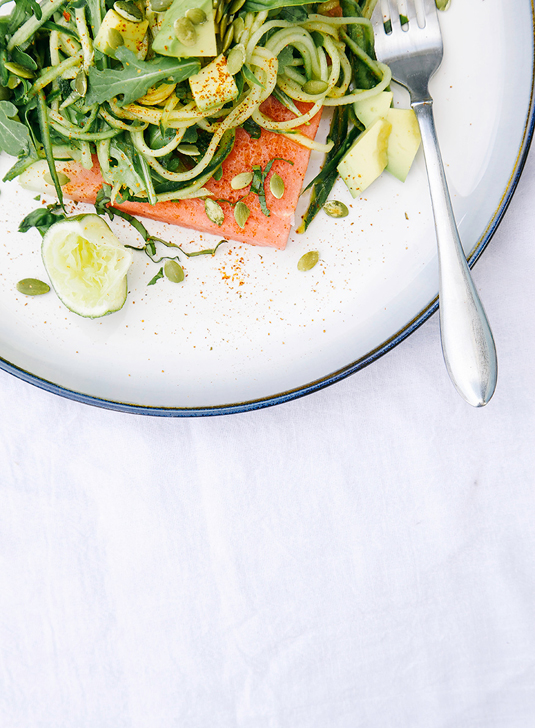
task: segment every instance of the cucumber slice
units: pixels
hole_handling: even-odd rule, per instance
[[[133,258],[132,253],[123,246],[104,221],[97,214],[87,214],[59,222],[51,226],[43,238],[42,249],[42,256],[51,284],[59,298],[69,310],[83,317],[96,318],[115,312],[123,306],[127,295],[127,280],[126,275]]]

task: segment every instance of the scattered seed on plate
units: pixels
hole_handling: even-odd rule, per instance
[[[174,25],[175,34],[180,43],[187,47],[193,47],[197,41],[197,33],[194,24],[188,18],[184,17],[177,20]]]
[[[338,218],[346,217],[349,213],[347,206],[342,202],[335,200],[326,202],[323,206],[323,210],[331,217]]]
[[[244,172],[234,176],[231,181],[231,185],[232,189],[237,190],[243,189],[248,186],[251,182],[253,178],[253,172]]]
[[[283,179],[275,172],[270,179],[270,190],[274,197],[280,199],[284,196],[285,187]]]
[[[297,264],[298,270],[303,271],[307,271],[312,269],[317,263],[319,259],[319,251],[309,251],[302,256],[299,260]]]
[[[173,260],[168,260],[164,265],[164,274],[168,280],[174,283],[181,283],[184,279],[184,272],[182,267],[177,261]]]
[[[205,199],[205,211],[207,216],[211,221],[219,226],[223,225],[224,219],[224,213],[222,207],[216,202],[210,198]]]
[[[239,227],[243,229],[245,225],[250,214],[250,210],[244,202],[240,201],[236,204],[234,211],[234,216],[237,223]]]
[[[207,16],[205,12],[199,8],[191,8],[186,11],[185,16],[195,25],[199,25],[204,24],[207,20]]]
[[[16,289],[21,293],[28,296],[33,296],[47,294],[50,290],[50,286],[41,280],[32,278],[27,278],[19,281],[16,285]]]

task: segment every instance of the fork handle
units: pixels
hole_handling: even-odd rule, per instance
[[[477,407],[487,404],[494,392],[497,378],[497,360],[494,339],[484,310],[474,285],[458,233],[449,194],[434,121],[432,100],[416,101],[411,104],[418,119],[427,171],[438,245],[440,321],[442,348],[448,373],[459,394],[470,404]]]

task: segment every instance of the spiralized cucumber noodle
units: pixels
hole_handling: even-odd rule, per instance
[[[192,97],[187,80],[177,84],[165,79],[132,103],[124,104],[120,95],[101,103],[86,105],[87,73],[96,63],[93,43],[98,27],[90,23],[84,7],[66,10],[67,0],[43,0],[40,20],[34,14],[19,26],[8,41],[7,52],[23,47],[26,54],[32,54],[32,43],[38,33],[42,49],[43,33],[48,33],[48,56],[31,81],[16,78],[15,85],[26,84],[26,99],[45,97],[46,113],[42,134],[50,135],[54,158],[65,158],[67,150],[87,168],[93,167],[92,154],[96,152],[104,181],[113,187],[113,201],[125,186],[126,172],[119,178],[116,170],[128,166],[128,151],[121,150],[120,143],[126,143],[138,154],[140,162],[136,173],[143,183],[130,188],[126,194],[152,203],[210,194],[203,186],[217,168],[218,151],[226,133],[248,122],[253,122],[263,129],[280,134],[312,150],[328,152],[334,144],[315,141],[299,131],[324,107],[344,106],[377,94],[389,86],[392,74],[387,66],[378,62],[359,47],[353,48],[347,32],[350,26],[358,26],[371,33],[370,16],[375,0],[364,4],[366,17],[342,17],[318,11],[296,21],[277,17],[277,12],[240,12],[241,21],[229,47],[224,50],[226,57],[237,46],[243,50],[242,84],[238,97],[225,105],[203,112]],[[359,89],[352,85],[352,67],[348,55],[348,47],[369,69],[378,82],[373,88]],[[156,36],[163,14],[152,12],[148,1],[135,3],[150,21],[149,39],[138,56],[140,60],[152,58],[150,39]],[[293,118],[278,122],[262,111],[261,106],[272,94],[294,112]],[[183,143],[192,127],[212,136],[199,150]],[[336,1],[313,6],[316,10],[337,5]],[[168,164],[174,155],[182,158],[182,164]],[[94,0],[90,5],[105,9],[104,1]],[[311,105],[301,112],[295,102]],[[44,153],[36,141],[37,157],[43,157]],[[114,62],[104,58],[104,68]],[[283,51],[286,63],[279,63]]]

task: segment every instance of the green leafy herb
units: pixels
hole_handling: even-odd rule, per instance
[[[38,208],[27,215],[22,221],[19,226],[19,232],[25,233],[35,227],[43,237],[52,225],[62,220],[67,219],[65,214],[57,203],[44,207]]]
[[[154,277],[149,281],[148,286],[155,285],[157,281],[163,278],[164,276],[164,269],[165,268],[161,267]]]
[[[22,123],[13,118],[19,113],[17,107],[10,102],[5,100],[0,102],[0,150],[4,151],[13,156],[17,156],[22,153],[28,152],[30,144],[30,136],[27,127]]]
[[[265,90],[265,87],[256,77],[254,73],[250,70],[246,64],[244,64],[241,71],[246,79],[251,83],[259,86]]]
[[[123,69],[106,69],[101,71],[93,67],[89,68],[89,91],[85,101],[88,106],[123,96],[118,102],[120,106],[132,103],[145,94],[156,83],[167,80],[177,83],[185,80],[200,71],[200,62],[195,59],[158,58],[147,62],[138,60],[133,52],[122,46],[116,50],[116,57],[123,64]]]

